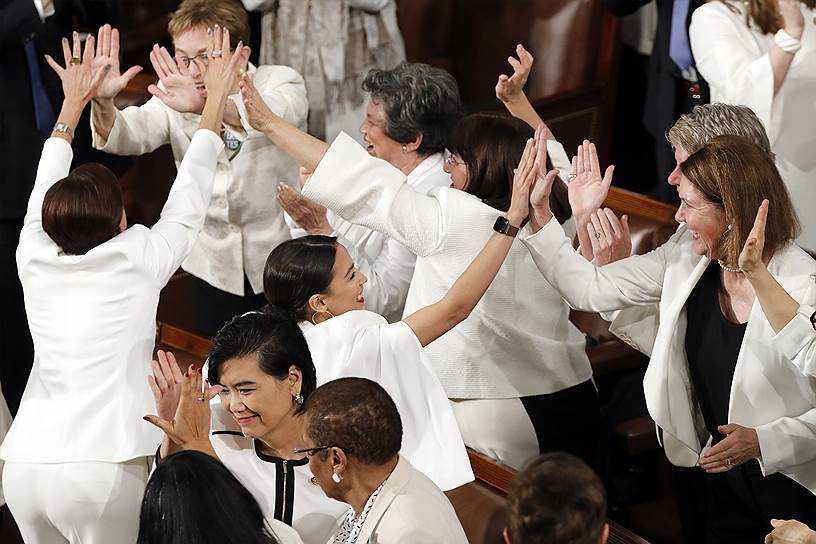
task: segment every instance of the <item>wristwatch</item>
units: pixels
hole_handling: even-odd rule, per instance
[[[499,216],[494,223],[493,228],[496,232],[512,237],[516,237],[519,231],[519,227],[512,226],[507,218],[503,216]]]
[[[66,134],[72,138],[74,137],[74,132],[69,125],[63,122],[57,122],[53,128],[53,132],[61,132]]]
[[[813,312],[815,313],[811,314],[810,319],[811,326],[816,330],[816,311]]]

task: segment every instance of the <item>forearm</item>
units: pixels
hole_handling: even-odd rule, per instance
[[[93,128],[97,135],[106,143],[107,143],[116,120],[116,108],[113,99],[100,99],[98,98],[93,100],[91,110]]]
[[[755,292],[756,296],[767,319],[776,334],[794,318],[800,305],[776,280],[765,267],[754,275],[747,276]]]
[[[199,129],[203,129],[210,130],[217,135],[220,134],[221,125],[224,118],[224,114],[226,107],[228,97],[226,93],[218,93],[216,94],[208,95],[208,97],[201,115]]]
[[[78,102],[67,99],[64,100],[59,114],[57,118],[57,122],[66,123],[72,132],[76,130],[78,124],[83,111],[86,105],[84,102]],[[52,137],[57,137],[66,140],[70,145],[74,137],[64,132],[52,131]]]
[[[233,101],[229,100],[225,106],[223,117],[223,123],[229,126],[233,127],[242,131],[244,130],[241,122],[241,118],[237,107]]]
[[[524,92],[520,92],[517,96],[503,103],[505,107],[512,116],[525,122],[535,130],[543,121],[535,110]]]
[[[594,254],[590,237],[587,229],[587,225],[590,221],[590,214],[581,212],[580,214],[576,213],[574,219],[575,219],[578,239],[581,254],[586,260],[591,261],[594,259]]]
[[[784,82],[795,54],[783,51],[778,45],[774,45],[769,51],[768,55],[772,67],[774,84],[774,95],[778,94]]]
[[[161,459],[166,459],[168,456],[181,451],[181,448],[174,442],[165,434],[163,437],[161,445],[159,451],[159,455]]]

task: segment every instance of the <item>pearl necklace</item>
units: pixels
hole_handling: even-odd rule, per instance
[[[729,266],[719,259],[717,259],[717,262],[721,269],[722,269],[727,272],[736,273],[740,273],[742,272],[741,268],[737,267],[736,268]]]

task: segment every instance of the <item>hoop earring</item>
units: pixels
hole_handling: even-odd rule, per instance
[[[316,321],[316,317],[317,315],[323,313],[327,313],[330,317],[328,318],[332,318],[335,317],[330,311],[326,310],[318,312],[316,312],[313,314],[310,320],[314,326],[319,325]]]
[[[342,478],[337,472],[333,473],[331,478],[332,480],[335,484],[339,484],[342,480]]]

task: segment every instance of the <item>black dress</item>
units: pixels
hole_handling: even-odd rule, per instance
[[[701,526],[706,544],[723,543],[761,543],[771,529],[770,519],[796,519],[816,528],[816,497],[809,490],[781,473],[763,476],[757,460],[752,460],[724,473],[716,474],[705,473],[698,483],[697,498],[700,502]],[[727,424],[731,385],[746,325],[734,323],[725,318],[719,304],[720,273],[717,263],[713,260],[685,303],[688,321],[685,344],[691,379],[705,423],[715,445],[725,437],[718,432],[718,426]]]

